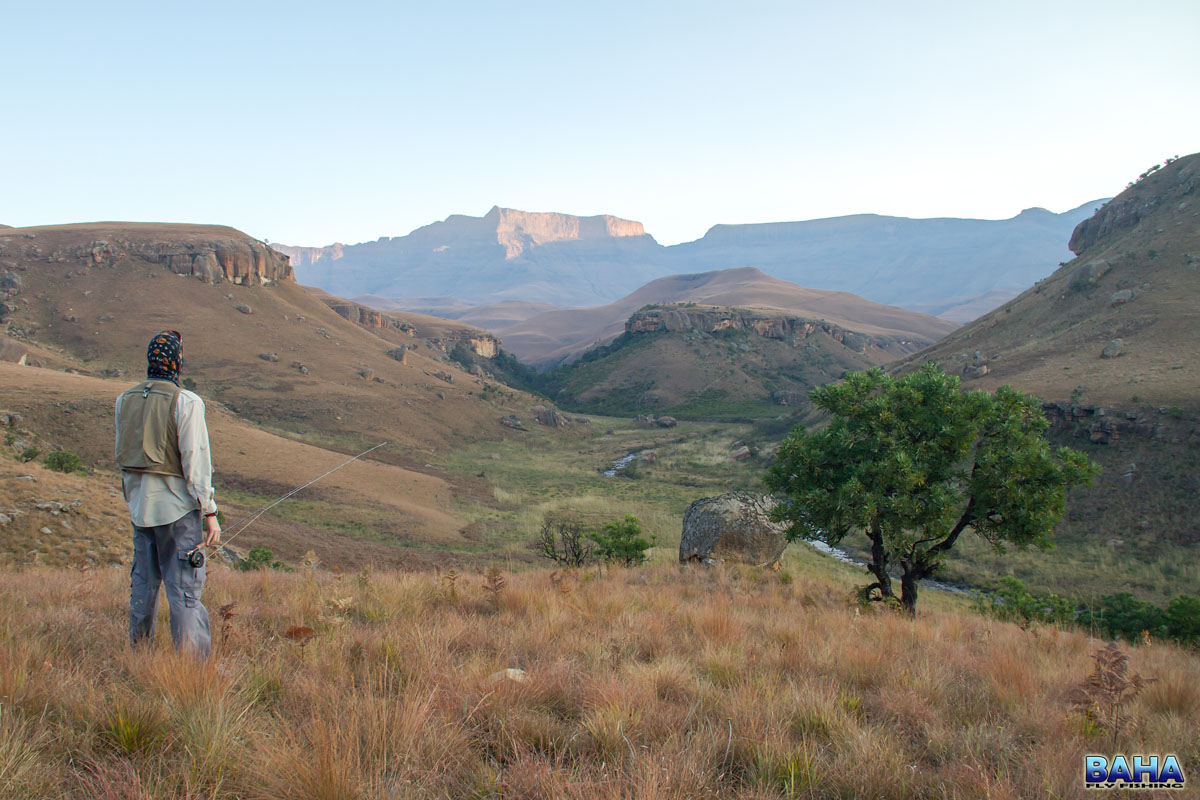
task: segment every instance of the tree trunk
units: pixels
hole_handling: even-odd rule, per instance
[[[918,588],[921,577],[914,568],[906,565],[901,578],[902,593],[901,598],[901,603],[907,613],[911,616],[915,616],[915,609],[918,597]]]
[[[872,560],[868,567],[869,571],[876,577],[876,584],[867,588],[868,596],[871,589],[876,587],[880,589],[882,599],[894,597],[891,578],[887,570],[887,555],[884,547],[882,533],[876,529],[872,529],[869,533],[872,543]]]

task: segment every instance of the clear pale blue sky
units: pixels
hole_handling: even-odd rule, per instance
[[[0,223],[19,225],[114,219],[224,223],[273,241],[312,245],[398,235],[452,213],[483,214],[494,204],[530,210],[612,214],[638,220],[664,244],[696,238],[712,224],[806,219],[852,213],[1005,218],[1036,204],[1057,212],[1118,191],[1146,167],[1169,156],[1200,150],[1200,2],[1180,1],[944,3],[844,2],[447,3],[367,2],[30,2],[5,2],[0,19]]]

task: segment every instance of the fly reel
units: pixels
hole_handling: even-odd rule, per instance
[[[187,554],[187,560],[190,566],[197,569],[202,568],[205,564],[205,556],[203,551],[199,549],[195,549]]]

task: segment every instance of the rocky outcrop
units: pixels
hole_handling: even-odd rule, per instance
[[[543,405],[535,405],[530,409],[535,416],[535,420],[540,424],[548,427],[557,428],[567,428],[571,426],[571,419],[567,416],[554,409],[549,408]]]
[[[642,223],[605,215],[582,217],[558,213],[528,212],[512,209],[493,207],[483,219],[484,224],[496,231],[497,242],[504,247],[506,260],[517,258],[529,248],[554,242],[575,241],[636,236],[644,236],[645,232]]]
[[[0,336],[0,361],[2,361],[24,365],[27,360],[27,348],[19,342],[4,336]]]
[[[1042,409],[1052,427],[1068,431],[1078,438],[1085,438],[1094,443],[1107,444],[1117,441],[1124,437],[1137,437],[1147,439],[1162,439],[1165,429],[1163,422],[1152,421],[1148,414],[1136,411],[1123,411],[1097,406],[1060,403],[1044,403]]]
[[[684,516],[679,558],[681,562],[696,561],[705,562],[726,560],[768,566],[778,562],[787,544],[786,527],[771,520],[769,515],[777,503],[769,497],[743,492],[735,492],[701,499],[690,505]]]
[[[795,346],[801,346],[806,339],[816,334],[823,334],[860,353],[871,347],[889,347],[893,341],[850,331],[826,321],[738,308],[695,306],[686,304],[646,307],[633,314],[626,323],[625,329],[627,333],[680,332],[696,331],[709,334],[725,331],[742,331],[768,339],[780,340]]]
[[[287,256],[290,264],[293,268],[310,266],[320,260],[335,261],[343,257],[344,245],[338,242],[325,247],[299,247],[277,244],[270,245],[273,249]]]
[[[1176,159],[1160,168],[1156,167],[1146,172],[1120,196],[1103,205],[1094,215],[1078,224],[1072,234],[1068,247],[1073,253],[1080,254],[1104,240],[1135,227],[1144,217],[1148,216],[1165,203],[1193,193],[1200,182],[1193,164],[1184,164]]]
[[[465,342],[475,355],[488,359],[496,358],[500,351],[501,341],[493,335],[475,328],[439,328],[436,336],[430,336],[428,331],[402,318],[353,302],[323,294],[320,298],[333,310],[345,319],[370,330],[376,331],[389,329],[403,333],[415,338],[422,338],[431,349],[447,354],[460,342]]]
[[[14,230],[31,232],[20,235],[45,243],[23,248],[19,254],[28,259],[43,260],[54,263],[80,263],[85,269],[114,267],[131,260],[141,260],[163,265],[177,274],[188,275],[212,284],[226,281],[241,285],[265,285],[292,278],[293,273],[286,257],[260,242],[231,228],[164,224],[114,223],[77,224]],[[6,245],[7,236],[0,235],[0,248]]]

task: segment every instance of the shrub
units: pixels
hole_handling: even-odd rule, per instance
[[[287,570],[286,566],[282,561],[276,560],[272,551],[262,546],[256,546],[251,548],[245,557],[237,564],[238,568],[244,571],[260,570],[266,568]]]
[[[40,454],[40,450],[35,446],[28,446],[17,458],[22,462],[30,462],[37,458]]]
[[[607,523],[600,531],[590,533],[589,537],[596,542],[596,553],[601,560],[611,563],[622,563],[627,566],[631,566],[643,563],[646,558],[646,551],[655,544],[653,535],[649,540],[643,537],[639,521],[635,516],[627,514],[622,522]]]
[[[62,473],[71,473],[82,469],[82,463],[78,456],[70,451],[61,450],[48,453],[43,462],[48,469]]]
[[[196,386],[196,382],[191,377],[182,378],[181,384],[183,388],[190,391],[195,390]]]
[[[554,519],[547,517],[543,522],[537,545],[538,555],[568,567],[580,567],[594,559],[594,544],[585,533],[583,526],[579,522],[565,519]]]

